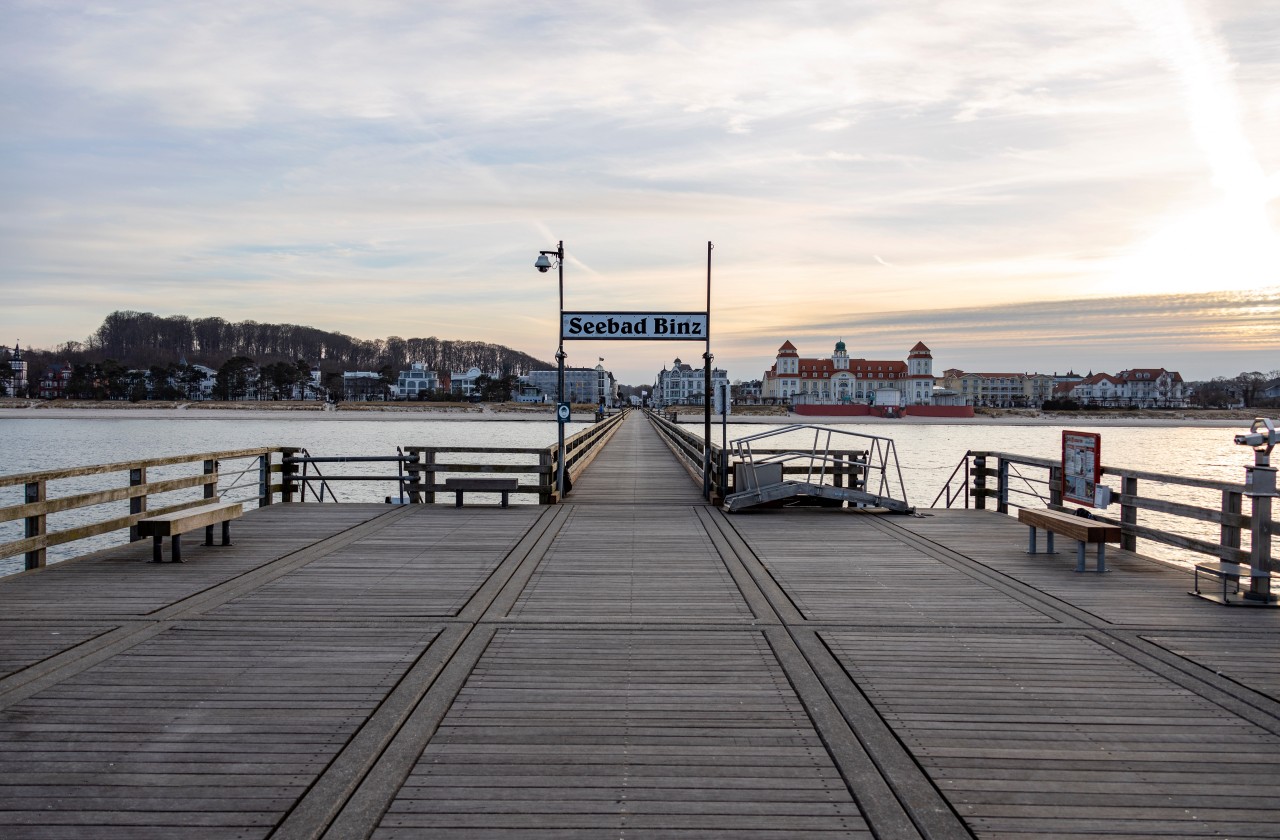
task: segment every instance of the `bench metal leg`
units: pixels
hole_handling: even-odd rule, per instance
[[[1079,573],[1085,572],[1086,568],[1085,543],[1077,540],[1077,564],[1076,571]]]
[[[205,527],[205,535],[204,546],[213,546],[214,544],[213,538],[214,528],[213,524]]]
[[[459,507],[459,508],[463,506],[463,491],[455,491],[455,507]]]
[[[174,534],[171,538],[172,563],[180,563],[184,562],[181,558],[181,534]]]
[[[508,491],[501,491],[501,508],[508,508]]]
[[[224,546],[232,545],[230,537],[230,520],[224,520],[222,524],[221,544]]]
[[[1057,553],[1054,544],[1054,532],[1050,530],[1046,530],[1046,553],[1052,555]]]
[[[1106,572],[1105,553],[1105,542],[1098,544],[1096,559],[1096,570],[1098,573],[1102,573]]]
[[[1029,526],[1029,544],[1027,553],[1033,555],[1037,553],[1037,529],[1033,526]]]
[[[153,553],[152,562],[157,563],[163,562],[163,554],[162,550],[163,542],[163,537],[156,535],[158,536],[153,536]]]

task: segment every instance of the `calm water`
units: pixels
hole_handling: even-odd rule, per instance
[[[152,457],[269,446],[302,446],[315,455],[393,455],[397,446],[459,446],[542,447],[555,443],[555,423],[542,421],[263,419],[239,413],[224,419],[163,419],[140,417],[68,419],[0,419],[0,474],[125,461]],[[1060,457],[1061,427],[1021,426],[850,424],[832,428],[893,438],[909,500],[920,508],[930,504],[967,450],[986,449],[1054,459]],[[1252,459],[1251,451],[1232,442],[1236,429],[1108,427],[1072,427],[1102,433],[1102,457],[1104,464],[1239,483]],[[392,485],[344,485],[338,490],[343,501],[381,501]],[[51,561],[123,541],[119,534],[49,550]],[[124,483],[117,476],[61,485],[55,495],[69,495]],[[325,466],[325,473],[394,473],[389,465]],[[729,423],[728,440],[765,431],[768,426]],[[123,502],[86,512],[98,520],[125,513]],[[0,543],[21,537],[21,523],[0,523]],[[1140,551],[1181,560],[1193,559],[1143,542]],[[0,489],[0,506],[20,503],[20,488]],[[0,561],[0,574],[21,569],[21,557]],[[76,523],[50,517],[49,528],[53,532]],[[1216,509],[1217,493],[1194,500]],[[152,470],[150,481],[170,477],[164,470]],[[1217,541],[1215,526],[1209,526],[1202,536]],[[249,493],[255,477],[250,474],[241,481]],[[721,442],[721,426],[714,424],[713,441]],[[229,482],[230,465],[223,465],[224,485]],[[796,444],[811,442],[812,433],[794,440]],[[569,424],[567,434],[586,427],[582,424]],[[685,426],[698,434],[702,424]]]

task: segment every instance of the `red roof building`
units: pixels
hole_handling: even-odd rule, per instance
[[[931,351],[922,343],[917,343],[909,352],[907,361],[849,358],[844,341],[838,341],[831,358],[801,358],[798,350],[789,340],[779,347],[775,363],[763,375],[762,397],[767,401],[812,404],[857,403],[883,405],[932,405],[934,382]]]

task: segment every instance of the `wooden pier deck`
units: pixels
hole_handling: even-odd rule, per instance
[[[1106,575],[1076,574],[1073,554],[1026,556],[1026,530],[1010,517],[982,511],[929,511],[923,518],[881,517],[828,508],[727,515],[709,505],[642,416],[631,416],[560,507],[269,505],[237,522],[233,547],[188,546],[185,564],[151,564],[144,541],[0,581],[0,838],[751,838],[1278,837],[1280,825],[1280,612],[1217,606],[1188,596],[1189,574],[1115,550]]]

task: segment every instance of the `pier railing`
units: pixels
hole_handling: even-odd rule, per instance
[[[48,563],[50,549],[78,542],[69,558],[122,540],[94,540],[128,530],[130,540],[137,540],[137,523],[145,517],[175,512],[217,499],[244,502],[246,509],[277,502],[336,501],[335,484],[366,485],[361,494],[366,501],[435,502],[447,476],[482,476],[498,474],[522,477],[517,492],[536,496],[539,503],[551,504],[557,501],[554,481],[560,456],[556,444],[539,448],[405,446],[387,456],[317,456],[300,447],[278,447],[204,453],[0,476],[0,500],[7,494],[11,503],[0,502],[0,560],[23,555],[26,569],[40,568]],[[568,489],[618,429],[624,415],[617,414],[574,434],[565,440],[565,469]],[[4,533],[5,523],[21,523],[21,538],[9,539]],[[329,468],[355,463],[360,475]],[[393,464],[384,474],[376,474],[377,464]]]
[[[5,476],[0,476],[0,489],[21,487],[21,503],[0,507],[0,523],[22,521],[23,538],[0,543],[0,559],[24,554],[26,570],[46,566],[49,548],[129,529],[131,539],[137,539],[136,522],[148,516],[174,512],[207,503],[213,497],[254,504],[269,504],[282,485],[273,483],[281,468],[275,447],[184,455]]]
[[[654,411],[648,411],[647,415],[679,460],[690,472],[696,481],[701,482],[703,467],[703,436],[694,433]],[[863,487],[867,480],[867,450],[850,450],[827,453],[831,456],[824,465],[820,481],[836,487]],[[743,458],[732,450],[711,442],[711,491],[713,499],[721,501],[735,491],[735,466],[743,462]],[[813,478],[813,464],[794,461],[782,465],[783,476]],[[785,448],[757,448],[751,451],[758,456],[784,455],[796,450]]]
[[[1121,526],[1122,548],[1136,552],[1139,539],[1233,563],[1250,564],[1250,551],[1241,543],[1253,527],[1253,516],[1243,510],[1247,485],[1107,466],[1101,472],[1112,492],[1112,507],[1091,511],[1093,519]],[[1061,488],[1061,463],[1054,460],[994,451],[969,451],[932,504],[949,508],[963,498],[963,506],[1009,513],[1011,508],[1044,507],[1065,511]],[[1263,528],[1271,535],[1280,534],[1280,526],[1269,517]],[[1118,516],[1108,511],[1118,507]]]

